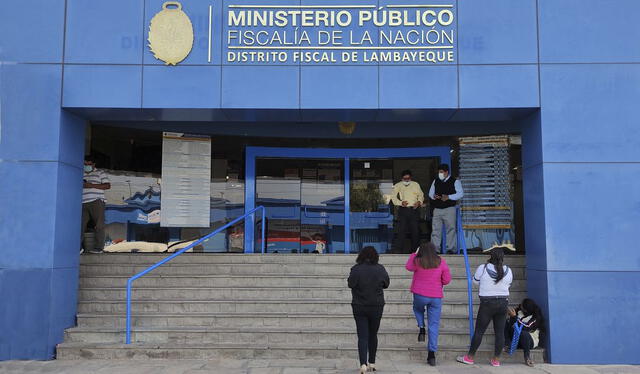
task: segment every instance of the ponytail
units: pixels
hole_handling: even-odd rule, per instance
[[[502,247],[496,247],[490,251],[491,256],[488,262],[494,265],[497,275],[494,281],[496,285],[505,277],[505,272],[503,264],[504,256],[504,251]]]

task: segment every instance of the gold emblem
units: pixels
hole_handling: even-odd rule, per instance
[[[193,45],[194,37],[193,26],[188,16],[183,12],[181,3],[176,1],[167,1],[162,6],[163,10],[157,13],[151,20],[148,37],[149,47],[155,58],[164,61],[166,65],[175,65],[185,59],[189,54]]]
[[[356,123],[354,122],[338,122],[340,132],[343,134],[347,135],[351,135],[355,131]]]

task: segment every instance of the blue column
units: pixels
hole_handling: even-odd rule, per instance
[[[3,244],[0,258],[0,359],[50,359],[54,357],[55,344],[61,342],[64,329],[74,325],[77,300],[81,198],[82,161],[84,140],[84,121],[61,110],[62,51],[65,0],[54,0],[45,2],[29,0],[4,4],[0,17],[0,240]]]
[[[60,110],[60,87],[61,67],[57,65],[21,64],[3,65],[0,71],[2,88],[0,95],[2,103],[2,119],[0,157],[0,241],[4,243],[0,260],[0,323],[0,359],[49,359],[53,357],[55,345],[61,341],[64,328],[74,325],[76,307],[80,235],[82,162],[84,139],[84,121]]]
[[[525,170],[524,179],[529,291],[545,305],[550,329],[550,357],[552,362],[561,364],[640,363],[637,347],[637,312],[640,308],[640,253],[638,249],[637,224],[640,220],[640,133],[638,129],[637,104],[640,100],[640,35],[637,24],[631,15],[640,13],[640,3],[632,0],[617,1],[615,14],[603,11],[603,2],[594,0],[542,1],[538,2],[538,13],[541,111],[525,124],[524,148]],[[595,23],[608,26],[597,30],[589,26]]]

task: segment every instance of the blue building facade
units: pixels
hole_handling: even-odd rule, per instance
[[[411,16],[424,5],[418,1],[268,0],[263,8],[347,10],[336,23],[295,25],[290,17],[284,25],[257,27],[230,20],[230,12],[250,9],[256,2],[241,0],[183,0],[180,5],[193,24],[193,50],[176,66],[168,66],[154,57],[147,40],[150,19],[163,8],[163,1],[22,0],[3,4],[0,14],[0,239],[0,359],[51,359],[66,327],[74,326],[78,282],[82,161],[87,121],[118,121],[124,127],[219,134],[341,138],[336,121],[356,121],[363,131],[352,136],[367,138],[508,133],[520,133],[523,143],[525,236],[527,244],[528,293],[542,304],[550,323],[549,356],[552,363],[640,363],[636,342],[640,324],[636,315],[640,307],[640,251],[636,250],[640,207],[640,132],[636,108],[640,102],[640,3],[635,0],[434,0],[422,26],[403,20],[399,26],[376,24],[360,11],[391,10],[401,7]],[[285,51],[269,60],[244,61],[240,51]],[[372,51],[424,52],[384,61]],[[317,61],[304,60],[305,52],[336,52]],[[252,41],[246,30],[263,30],[265,39]],[[295,37],[303,29],[310,31],[309,44]]]

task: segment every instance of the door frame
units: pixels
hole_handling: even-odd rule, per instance
[[[256,180],[256,158],[265,158],[318,159],[342,159],[344,163],[344,230],[345,234],[344,243],[345,253],[349,254],[351,246],[350,203],[350,159],[378,159],[401,158],[424,158],[439,157],[442,163],[450,164],[451,158],[451,148],[446,146],[401,148],[295,148],[273,147],[259,147],[247,146],[245,152],[245,214],[255,208]],[[253,244],[254,236],[255,217],[249,216],[245,219],[244,242],[244,253],[254,253],[254,247],[247,244]]]

